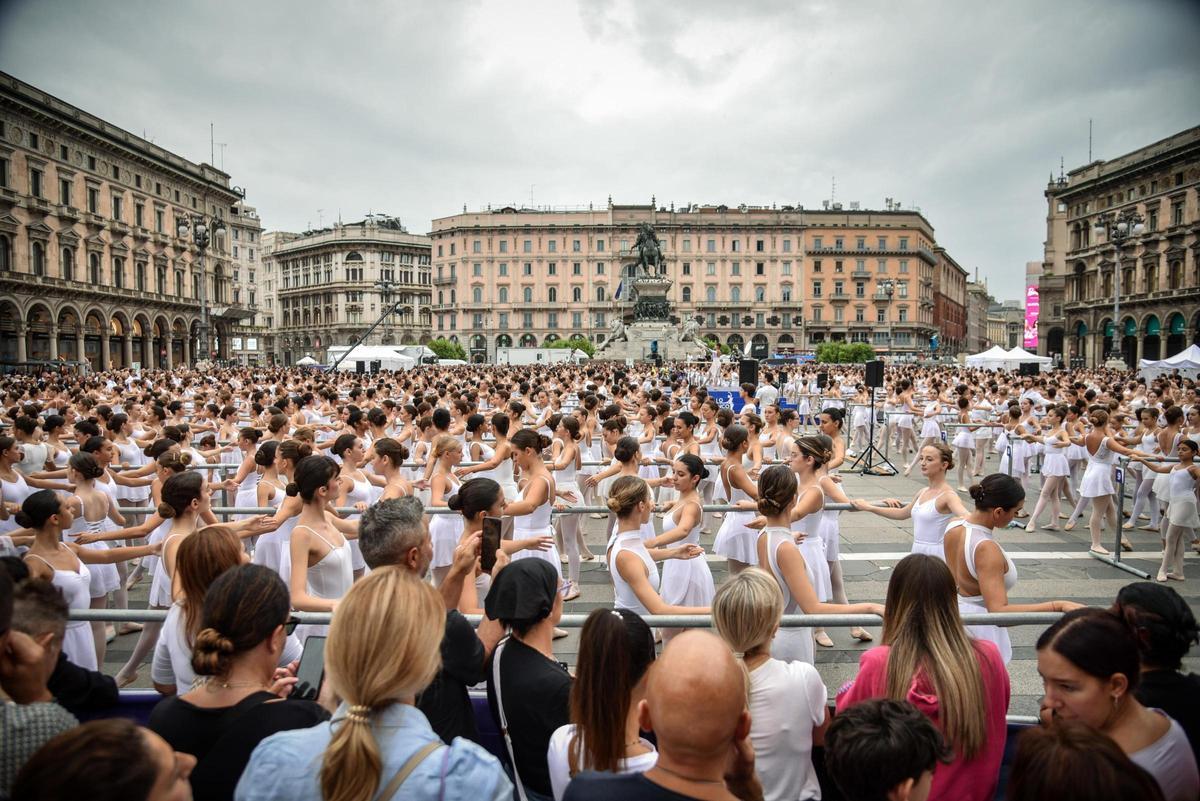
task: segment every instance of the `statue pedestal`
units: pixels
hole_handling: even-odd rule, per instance
[[[652,358],[656,352],[663,360],[681,360],[691,356],[704,356],[705,350],[694,342],[680,342],[680,327],[671,321],[671,303],[666,296],[673,282],[664,277],[645,276],[632,279],[632,287],[637,296],[633,312],[633,322],[626,326],[625,333],[628,339],[606,343],[603,349],[596,354],[595,358],[600,359],[644,361]]]

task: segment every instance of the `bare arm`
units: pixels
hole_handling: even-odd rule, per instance
[[[708,607],[685,607],[666,604],[650,584],[646,566],[636,554],[623,550],[616,558],[616,567],[621,576],[629,585],[642,605],[652,614],[677,614],[682,615],[707,614],[711,611]]]
[[[290,590],[293,607],[299,611],[324,612],[333,612],[337,601],[311,596],[307,589],[307,579],[310,535],[307,528],[298,526],[293,530],[290,542],[290,551],[292,566],[290,581]]]

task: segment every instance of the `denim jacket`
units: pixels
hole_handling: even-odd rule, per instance
[[[281,732],[264,739],[255,749],[236,788],[235,801],[322,801],[319,779],[324,752],[330,743],[334,727],[344,726],[347,708],[343,703],[331,720],[308,729]],[[512,798],[512,787],[498,759],[477,744],[457,737],[447,752],[443,749],[435,750],[408,776],[391,801],[441,799],[445,801],[506,801]],[[383,788],[415,752],[437,738],[424,715],[412,705],[397,703],[373,713],[371,725],[382,759],[379,789]]]

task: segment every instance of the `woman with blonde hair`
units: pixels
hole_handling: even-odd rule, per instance
[[[512,788],[498,760],[473,742],[457,737],[450,746],[444,746],[413,702],[437,673],[445,613],[444,601],[433,587],[405,569],[388,566],[374,571],[347,592],[331,625],[325,654],[326,680],[333,696],[343,699],[332,720],[307,729],[280,733],[263,742],[252,755],[234,797],[242,801],[360,801],[473,797],[478,801],[512,799]]]
[[[429,458],[433,465],[430,481],[430,497],[427,507],[448,508],[448,499],[458,491],[461,483],[454,473],[454,467],[462,462],[463,444],[452,435],[444,434],[434,439]],[[454,549],[458,544],[463,531],[463,520],[460,514],[429,514],[429,526],[434,552],[431,568],[434,585],[440,586],[453,563]]]
[[[1010,690],[1009,678],[997,645],[984,640],[972,640],[964,629],[958,609],[954,578],[944,561],[934,556],[915,553],[898,562],[889,582],[881,646],[863,653],[857,678],[838,694],[839,710],[865,700],[882,697],[912,702],[938,726],[956,755],[954,761],[936,768],[930,798],[982,801],[993,797],[1003,755]]]
[[[718,633],[730,646],[748,673],[748,707],[752,718],[750,738],[755,754],[755,767],[763,786],[763,799],[774,801],[819,797],[820,787],[812,762],[812,749],[820,742],[826,723],[826,688],[814,665],[800,661],[784,661],[771,657],[771,649],[784,607],[784,599],[779,586],[769,573],[757,568],[750,568],[730,578],[717,592],[713,604],[713,622]]]

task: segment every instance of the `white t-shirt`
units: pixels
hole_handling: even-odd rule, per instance
[[[573,723],[559,727],[552,735],[548,744],[547,760],[554,801],[561,801],[571,778],[569,774],[568,747],[575,730]],[[657,754],[652,743],[644,739],[640,739],[641,744],[651,750],[647,753],[622,760],[617,772],[619,774],[643,773],[656,765]]]
[[[790,801],[821,798],[820,788],[812,763],[813,729],[824,723],[828,698],[826,688],[814,665],[798,661],[788,662],[771,658],[750,672],[749,709],[752,721],[750,737],[755,753],[755,766],[763,786],[765,801]]]
[[[157,684],[176,686],[178,694],[183,694],[191,688],[197,677],[191,663],[192,649],[185,636],[183,611],[180,604],[176,603],[171,606],[156,644],[151,671],[152,681]],[[284,667],[299,659],[302,653],[302,646],[294,634],[287,637],[280,658],[279,666]]]
[[[1200,779],[1194,754],[1184,731],[1178,722],[1172,719],[1167,733],[1154,743],[1139,751],[1129,755],[1131,760],[1150,774],[1158,783],[1166,801],[1194,801],[1200,794]],[[1151,709],[1156,713],[1166,716],[1160,709]]]
[[[766,383],[759,386],[755,393],[754,397],[759,403],[760,408],[773,404],[777,401],[779,394],[779,390],[772,384]]]

